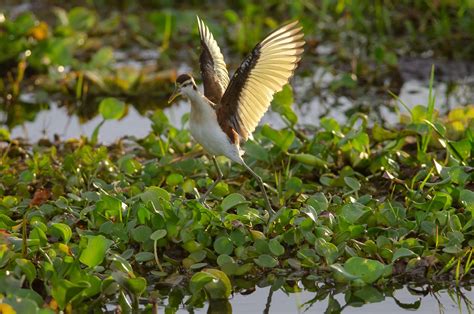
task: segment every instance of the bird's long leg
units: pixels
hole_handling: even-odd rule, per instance
[[[212,156],[212,160],[216,168],[218,173],[218,177],[205,193],[200,199],[200,203],[204,203],[210,193],[221,180],[223,176],[222,172],[219,166],[215,157],[216,156]]]
[[[263,181],[260,176],[255,173],[244,161],[242,164],[253,176],[254,176],[257,181],[262,192],[263,193],[266,204],[267,209],[272,217],[275,213],[271,205],[264,186]]]

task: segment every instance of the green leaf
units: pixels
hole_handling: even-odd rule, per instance
[[[191,293],[195,294],[199,292],[203,289],[205,285],[215,279],[217,279],[213,275],[207,272],[202,271],[193,275],[191,278],[189,286]]]
[[[121,118],[124,114],[125,112],[125,103],[115,98],[109,97],[102,100],[99,105],[99,111],[105,120],[117,120]]]
[[[284,152],[286,152],[293,143],[296,137],[293,131],[289,130],[276,130],[265,124],[262,128],[261,134],[269,139]]]
[[[163,238],[167,235],[167,231],[163,229],[161,229],[153,232],[150,236],[151,239],[155,241],[159,240]]]
[[[281,91],[275,94],[272,103],[272,110],[278,113],[287,119],[290,125],[295,125],[298,119],[296,114],[294,112],[291,107],[294,101],[293,96],[293,92],[290,84],[286,84]]]
[[[122,221],[122,211],[126,208],[126,204],[124,203],[119,199],[115,197],[108,195],[102,195],[101,200],[96,203],[96,210],[101,213],[105,215],[107,218],[112,217],[118,217],[119,221]]]
[[[86,8],[82,7],[75,7],[68,12],[68,18],[69,24],[74,30],[79,31],[85,31],[89,30],[93,27],[96,22],[96,16],[94,12]]]
[[[276,238],[269,240],[269,249],[272,254],[278,256],[284,254],[285,250],[285,249]]]
[[[0,141],[9,141],[10,139],[10,133],[7,129],[2,127],[1,129],[0,127]]]
[[[460,202],[467,208],[465,209],[472,211],[474,214],[474,192],[470,190],[464,189],[460,191],[459,198]]]
[[[326,259],[327,264],[331,265],[335,261],[338,256],[338,250],[336,246],[332,243],[321,238],[316,240],[315,249],[316,253]]]
[[[471,144],[469,140],[470,139],[465,139],[455,142],[450,142],[450,143],[457,153],[456,155],[458,155],[463,159],[461,160],[466,160],[470,157],[471,151]]]
[[[176,186],[182,184],[184,181],[184,179],[182,175],[181,174],[173,173],[174,174],[170,174],[166,179],[166,184],[170,186]]]
[[[149,240],[151,236],[152,232],[151,228],[145,225],[141,225],[131,230],[131,234],[133,239],[138,242],[143,243]]]
[[[62,223],[55,223],[51,225],[50,229],[50,233],[54,236],[60,238],[62,238],[66,244],[69,242],[72,236],[72,232],[71,228],[67,225]]]
[[[366,212],[365,208],[362,204],[356,203],[351,203],[343,206],[341,210],[341,216],[343,216],[349,223],[354,224],[358,221],[359,218],[363,216]]]
[[[233,245],[231,239],[227,236],[220,236],[222,237],[218,237],[214,242],[214,247],[215,251],[219,254],[225,254],[230,255],[233,251]]]
[[[16,261],[17,264],[25,275],[27,279],[30,283],[31,285],[32,281],[36,278],[36,269],[33,263],[29,260],[21,258],[16,259]]]
[[[262,254],[256,259],[254,259],[255,263],[260,266],[266,268],[272,268],[278,265],[278,261],[273,257],[267,254]]]
[[[135,260],[139,262],[144,262],[149,261],[154,259],[154,254],[150,252],[140,252],[135,255]]]
[[[152,202],[155,207],[155,208],[159,208],[160,199],[165,199],[163,200],[169,201],[170,199],[170,194],[165,190],[159,187],[154,186],[150,186],[144,192],[140,194],[140,198],[144,203]]]
[[[363,280],[364,283],[370,284],[374,282],[380,278],[383,274],[385,270],[385,265],[384,265],[378,261],[364,258],[355,256],[357,257],[352,257],[347,260],[344,264],[344,269],[349,273]]]
[[[400,258],[407,257],[416,256],[416,254],[412,251],[406,248],[400,248],[396,250],[393,255],[392,260],[391,262],[393,263],[394,262]]]
[[[88,242],[87,246],[81,253],[79,260],[84,264],[92,268],[102,263],[106,252],[109,246],[111,241],[107,239],[101,235],[96,236],[92,236],[88,238]]]
[[[220,266],[222,266],[229,263],[235,263],[235,262],[233,258],[226,254],[222,254],[218,256],[217,260],[217,264]]]
[[[354,275],[350,273],[341,265],[337,263],[328,266],[334,271],[337,276],[336,275],[336,280],[341,281],[340,278],[344,278],[347,281],[352,281],[358,279],[359,277]]]
[[[326,168],[327,166],[327,162],[311,154],[303,153],[300,153],[296,154],[289,154],[293,159],[303,164],[317,168]]]
[[[110,47],[104,47],[102,48],[96,52],[89,63],[89,67],[93,69],[102,68],[110,65],[114,60],[113,49]]]
[[[147,283],[146,279],[142,277],[139,277],[135,278],[129,278],[127,283],[128,285],[128,289],[132,292],[137,295],[140,295],[145,291]]]
[[[204,269],[204,270],[193,275],[191,279],[189,287],[191,292],[195,294],[199,293],[202,289],[205,289],[209,296],[210,300],[226,299],[231,295],[232,289],[231,283],[229,279],[225,273],[219,270],[215,269]]]
[[[225,211],[235,207],[236,206],[241,204],[248,203],[243,195],[242,195],[238,193],[233,193],[224,198],[224,199],[221,204],[222,209]]]
[[[204,269],[203,272],[206,272],[212,275],[216,280],[207,283],[204,288],[205,288],[211,300],[227,299],[230,295],[232,291],[232,286],[230,281],[228,277],[224,272],[217,269]]]
[[[348,187],[350,187],[352,191],[357,191],[359,190],[361,186],[360,182],[356,179],[352,177],[344,177],[344,181]]]

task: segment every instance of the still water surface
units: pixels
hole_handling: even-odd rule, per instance
[[[403,313],[414,312],[422,314],[445,313],[474,313],[474,291],[462,288],[458,294],[453,290],[441,290],[437,292],[430,292],[425,296],[411,292],[406,287],[393,291],[393,297],[384,295],[380,301],[369,303],[345,302],[345,294],[339,293],[334,296],[335,301],[339,304],[341,313]],[[230,313],[229,310],[233,313],[282,313],[327,313],[329,300],[327,297],[322,301],[312,301],[316,293],[305,291],[297,293],[286,294],[281,290],[274,292],[271,298],[271,302],[267,304],[270,288],[258,288],[254,293],[247,295],[236,294],[230,301],[230,306],[224,307],[218,304],[209,310],[209,304],[200,309],[193,309],[193,313]],[[177,313],[190,313],[185,309],[181,309]],[[337,306],[332,308],[337,311],[329,313],[338,313]]]

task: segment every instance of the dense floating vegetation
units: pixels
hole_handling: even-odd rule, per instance
[[[193,143],[187,129],[172,127],[159,109],[152,115],[153,127],[149,135],[143,139],[125,138],[108,147],[94,144],[87,138],[73,139],[63,142],[44,141],[31,145],[8,139],[8,132],[3,132],[0,187],[1,268],[0,287],[5,302],[19,308],[68,308],[76,309],[117,301],[123,309],[135,307],[141,298],[149,298],[148,308],[169,294],[169,309],[177,308],[184,300],[189,306],[199,306],[208,297],[212,299],[227,298],[231,292],[250,288],[262,278],[275,289],[286,286],[290,290],[297,280],[304,280],[310,287],[321,281],[334,285],[347,284],[364,289],[365,285],[383,287],[398,282],[418,280],[424,282],[445,281],[449,285],[462,285],[472,274],[474,192],[472,180],[474,107],[453,110],[448,117],[437,117],[433,105],[415,107],[401,128],[389,129],[376,125],[369,128],[363,115],[357,115],[344,126],[331,119],[322,119],[320,131],[310,133],[294,128],[295,118],[291,110],[291,90],[287,88],[274,101],[273,108],[287,116],[288,127],[277,131],[266,124],[255,133],[255,141],[246,142],[246,158],[268,185],[277,216],[270,218],[266,212],[256,184],[239,165],[218,159],[227,179],[216,187],[206,207],[195,200],[212,182],[214,171],[201,148]],[[120,117],[125,111],[124,103],[108,98],[109,107],[101,106],[104,119]]]
[[[11,138],[7,129],[0,128],[0,313],[13,309],[18,313],[53,312],[59,309],[82,312],[87,308],[104,309],[105,305],[118,304],[124,313],[140,307],[150,312],[165,300],[169,313],[183,305],[200,308],[206,300],[227,299],[232,292],[250,292],[258,285],[295,293],[303,287],[316,293],[313,302],[329,297],[328,312],[342,311],[333,293],[344,291],[348,304],[383,301],[384,293],[406,282],[435,283],[446,288],[472,285],[474,233],[473,155],[474,151],[474,106],[455,109],[445,116],[437,115],[434,95],[430,95],[425,106],[415,106],[396,128],[373,123],[362,113],[354,114],[345,124],[323,117],[318,128],[300,128],[291,106],[294,101],[290,87],[278,94],[271,106],[287,124],[282,130],[263,125],[245,146],[246,160],[265,180],[277,215],[270,218],[264,207],[257,184],[240,165],[218,158],[226,178],[213,191],[206,207],[196,199],[211,185],[217,173],[200,147],[194,144],[186,127],[188,116],[183,117],[181,127],[173,127],[160,109],[151,114],[152,128],[145,138],[126,137],[108,146],[99,143],[101,125],[124,116],[130,103],[140,108],[137,98],[145,96],[148,107],[156,107],[151,97],[163,98],[170,90],[168,82],[174,77],[174,53],[197,39],[193,30],[196,10],[150,10],[143,19],[131,9],[125,16],[115,13],[103,19],[91,8],[56,9],[52,24],[28,12],[11,20],[1,14],[0,35],[1,108],[6,114],[9,129],[33,117],[53,96],[86,118],[99,113],[103,119],[90,138],[43,140],[33,143]],[[266,17],[270,9],[283,18],[300,18],[308,35],[308,51],[329,40],[339,55],[317,56],[341,69],[342,74],[328,87],[333,91],[360,93],[364,85],[376,85],[382,90],[397,90],[393,81],[386,86],[385,76],[397,67],[397,51],[410,47],[416,52],[431,50],[437,56],[472,56],[473,12],[468,3],[427,5],[424,1],[414,1],[419,17],[408,19],[402,8],[412,7],[412,0],[367,6],[363,2],[323,1],[316,7],[295,2],[288,7],[272,0],[259,7],[243,0],[238,7],[227,8],[218,24],[208,20],[213,31],[236,53],[246,52],[277,20]],[[130,37],[135,46],[161,49],[156,67],[118,67],[117,52],[131,50]],[[34,104],[23,102],[22,93],[34,92]],[[312,64],[316,59],[309,53],[303,62]],[[377,17],[368,20],[364,11]],[[185,56],[195,61],[197,53]],[[417,302],[402,307],[417,308]]]

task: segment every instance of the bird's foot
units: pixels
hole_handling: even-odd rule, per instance
[[[198,199],[199,203],[200,203],[205,207],[210,210],[211,208],[210,206],[206,204],[206,198],[201,197],[201,198]]]

